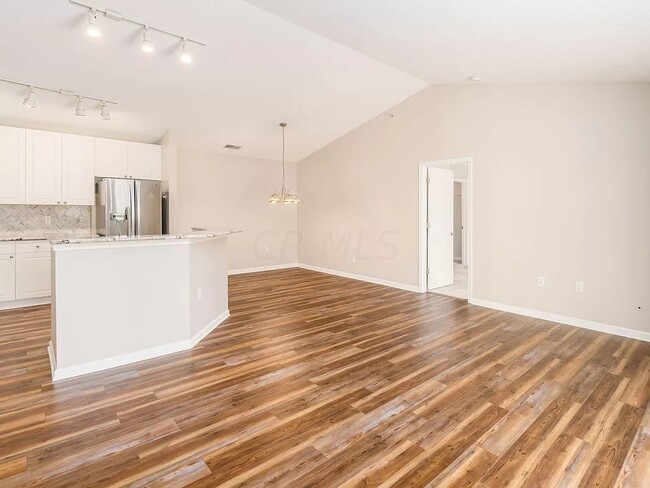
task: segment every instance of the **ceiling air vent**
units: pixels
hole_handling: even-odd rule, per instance
[[[241,149],[242,146],[236,145],[228,144],[223,147],[227,149],[237,150]]]

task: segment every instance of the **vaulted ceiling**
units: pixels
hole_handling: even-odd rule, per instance
[[[650,3],[646,0],[353,0],[306,1],[302,0],[207,0],[164,1],[156,0],[94,0],[96,5],[205,42],[207,47],[191,46],[194,61],[188,66],[178,62],[179,41],[151,31],[156,50],[152,55],[140,51],[141,31],[132,25],[99,17],[102,36],[94,41],[85,35],[86,11],[66,0],[9,0],[4,3],[0,23],[0,77],[118,101],[108,122],[100,119],[95,104],[88,104],[88,117],[75,117],[73,99],[38,92],[38,108],[26,109],[21,103],[26,89],[0,82],[0,123],[62,127],[74,131],[156,142],[168,127],[178,131],[181,148],[227,152],[226,143],[244,146],[235,154],[272,159],[280,158],[280,121],[287,121],[288,159],[297,161],[432,83],[468,83],[467,76],[480,75],[483,83],[650,80]]]

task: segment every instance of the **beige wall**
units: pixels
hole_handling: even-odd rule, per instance
[[[268,205],[268,199],[275,188],[281,186],[281,162],[225,155],[215,153],[190,151],[181,149],[178,152],[177,183],[178,192],[176,227],[180,232],[195,227],[243,228],[245,232],[228,237],[229,269],[233,270],[296,263],[297,259],[296,241],[297,237],[296,227],[297,223],[296,205]],[[296,163],[287,163],[287,184],[292,191],[296,190]]]
[[[432,86],[391,109],[392,117],[387,114],[376,117],[298,164],[301,199],[297,224],[300,230],[299,262],[306,264],[418,286],[418,166],[421,161],[460,157],[474,157],[474,298],[650,332],[650,83],[586,84]],[[574,292],[577,279],[586,283],[583,294]],[[536,287],[536,276],[546,277],[546,288]]]

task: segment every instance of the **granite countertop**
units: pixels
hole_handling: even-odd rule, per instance
[[[81,244],[104,243],[121,242],[144,241],[183,240],[181,239],[205,239],[225,236],[243,231],[243,229],[207,229],[205,230],[195,231],[179,234],[128,236],[108,236],[110,237],[102,236],[49,236],[48,238],[53,245],[70,244]]]
[[[63,239],[68,237],[73,238],[78,238],[99,237],[95,234],[84,233],[83,231],[60,231],[54,233],[50,231],[41,231],[34,233],[31,232],[27,233],[14,233],[0,234],[0,242],[5,241],[22,241],[45,240],[51,239],[53,235],[58,238]]]

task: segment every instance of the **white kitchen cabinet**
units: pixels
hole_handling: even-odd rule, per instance
[[[128,174],[129,178],[153,180],[159,180],[161,171],[161,147],[158,145],[133,142],[128,142],[127,148]]]
[[[118,140],[101,138],[95,138],[95,176],[99,177],[124,178],[128,178],[127,142]]]
[[[15,271],[16,275],[15,284],[15,299],[17,300],[50,296],[51,290],[51,256],[49,252],[36,252],[32,253],[17,253],[15,256]]]
[[[25,204],[25,129],[19,128],[0,126],[0,204]]]
[[[15,300],[15,261],[16,261],[14,252],[11,254],[0,254],[0,302]]]
[[[66,205],[94,205],[95,149],[95,139],[91,137],[68,134],[62,134],[62,167],[61,190],[61,202]]]
[[[61,162],[62,154],[61,147],[62,135],[58,133],[26,129],[26,204],[61,204],[61,179],[62,169]]]

